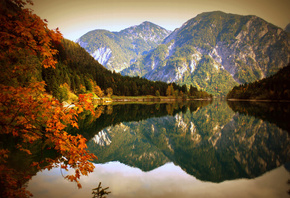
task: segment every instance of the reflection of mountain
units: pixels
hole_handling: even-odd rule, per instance
[[[100,158],[95,162],[100,163],[117,160],[126,164],[138,167],[145,171],[148,171],[160,166],[169,161],[165,155],[142,134],[143,126],[147,126],[147,122],[159,120],[158,117],[162,117],[161,122],[168,117],[170,118],[180,112],[186,112],[187,110],[194,111],[204,106],[208,105],[211,101],[197,101],[184,104],[173,103],[171,104],[165,104],[143,105],[138,104],[130,105],[119,105],[113,106],[113,110],[109,114],[104,114],[92,124],[86,127],[82,126],[86,130],[91,130],[91,134],[86,131],[87,138],[95,135],[90,142],[88,142],[89,149],[94,152]],[[94,126],[101,130],[98,134],[98,130]],[[173,116],[166,116],[171,115]]]
[[[123,122],[127,122],[138,121],[150,118],[151,117],[162,117],[168,115],[168,114],[173,115],[181,111],[185,111],[189,107],[190,111],[194,111],[198,108],[208,105],[212,101],[193,101],[195,102],[181,103],[170,103],[166,104],[162,103],[150,104],[151,105],[137,104],[130,104],[107,106],[99,106],[95,111],[101,114],[99,118],[95,120],[91,114],[83,114],[79,120],[79,129],[69,127],[68,131],[71,133],[78,133],[82,134],[85,138],[90,139],[94,137],[98,132],[105,128],[109,126],[113,126]]]
[[[101,132],[105,133],[111,136],[112,140],[111,144],[105,147],[92,141],[89,142],[88,145],[90,151],[95,153],[98,157],[97,163],[102,163],[112,161],[119,161],[126,164],[140,168],[144,171],[148,171],[158,167],[164,164],[169,161],[165,155],[158,148],[152,144],[144,137],[140,131],[135,131],[135,129],[142,125],[142,120],[141,123],[136,122],[126,123],[122,123],[113,127],[109,127]]]
[[[225,102],[219,102],[217,101],[203,108],[197,108],[196,111],[190,111],[186,109],[172,116],[168,116],[156,118],[152,118],[138,122],[123,122],[113,127],[109,127],[103,130],[110,139],[110,145],[106,146],[102,146],[97,144],[93,141],[88,142],[89,149],[99,157],[98,163],[113,161],[119,161],[128,165],[137,167],[145,171],[151,170],[160,166],[169,161],[172,161],[188,173],[202,180],[217,182],[231,179],[256,177],[264,173],[289,161],[289,137],[288,133],[271,124],[262,120],[235,113],[229,108]]]
[[[111,144],[111,139],[107,132],[106,132],[103,130],[101,131],[96,135],[95,136],[93,139],[93,141],[97,144],[101,146],[107,146]]]
[[[261,119],[266,120],[277,125],[279,127],[283,129],[288,131],[290,134],[290,124],[289,120],[290,116],[290,105],[288,102],[282,103],[278,102],[246,102],[248,101],[243,102],[227,101],[228,105],[230,106],[233,111],[252,116],[254,116]]]

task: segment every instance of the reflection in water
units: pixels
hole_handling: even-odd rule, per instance
[[[227,101],[229,106],[231,107],[233,111],[252,116],[254,116],[257,118],[268,121],[275,124],[279,127],[290,132],[290,124],[289,120],[290,116],[290,103],[288,102],[283,103],[267,102],[239,102]]]
[[[191,197],[195,196],[214,197],[286,197],[288,188],[287,181],[290,177],[283,165],[289,162],[290,151],[289,138],[288,132],[278,127],[277,119],[271,119],[271,115],[266,117],[268,121],[264,121],[261,116],[253,117],[260,113],[242,114],[243,104],[246,109],[247,103],[239,104],[230,104],[231,108],[223,101],[215,101],[211,103],[207,102],[180,104],[121,105],[102,107],[101,116],[96,120],[92,120],[89,115],[83,115],[83,120],[80,121],[81,130],[86,138],[90,140],[87,144],[90,151],[96,154],[100,160],[95,161],[97,170],[88,177],[81,178],[84,190],[71,190],[76,186],[62,179],[58,170],[40,173],[30,182],[29,189],[42,197],[90,197],[91,189],[95,188],[100,181],[106,186],[109,186],[112,193],[108,197]],[[275,110],[283,109],[275,107],[270,113],[280,115]],[[61,187],[60,192],[57,192],[57,186]],[[72,133],[78,133],[72,129]],[[68,192],[63,189],[69,188]],[[245,178],[256,178],[250,180]],[[233,108],[238,106],[238,110]]]
[[[41,170],[51,163],[46,162],[45,159],[55,159],[59,157],[59,154],[53,150],[47,150],[47,146],[44,141],[40,140],[36,141],[32,144],[26,144],[27,148],[32,154],[27,153],[15,148],[14,145],[19,142],[22,143],[21,139],[18,139],[9,134],[1,134],[0,138],[1,140],[0,144],[2,148],[6,148],[9,152],[9,157],[5,158],[1,152],[0,161],[0,197],[26,197],[30,195],[30,193],[26,191],[26,183],[35,175]],[[35,166],[31,166],[33,162],[39,162],[42,161],[39,167]],[[7,191],[9,194],[7,195]]]
[[[92,120],[95,118],[90,114],[83,113],[81,116],[82,119],[79,121],[79,125],[80,131],[75,128],[69,128],[70,133],[81,133],[85,138],[89,140],[95,136],[98,132],[107,127],[116,125],[125,122],[139,121],[154,117],[163,117],[169,115],[174,115],[179,112],[183,112],[187,110],[194,111],[207,105],[211,103],[211,101],[195,101],[197,102],[177,103],[159,103],[147,105],[145,104],[129,104],[109,106],[100,106],[95,110],[101,116],[96,120]]]
[[[151,118],[137,122],[122,122],[119,124],[105,128],[92,139],[88,144],[89,150],[100,158],[94,163],[103,163],[111,161],[119,161],[130,166],[137,167],[144,171],[150,171],[168,162],[173,162],[178,165],[188,173],[204,181],[221,182],[225,180],[229,180],[241,178],[253,178],[259,176],[268,171],[280,166],[289,161],[289,134],[275,125],[259,119],[245,115],[241,115],[232,111],[225,102],[219,101],[213,103],[203,108],[196,108],[194,112],[187,109],[173,115],[168,115],[163,117]]]
[[[91,189],[96,187],[101,180],[103,185],[111,187],[109,189],[112,193],[108,195],[108,198],[161,198],[173,198],[180,197],[184,198],[201,197],[243,198],[248,197],[256,197],[271,198],[275,197],[284,198],[288,198],[289,185],[287,185],[289,174],[286,169],[282,166],[263,175],[253,180],[243,179],[236,180],[219,183],[203,182],[187,174],[179,167],[172,163],[168,163],[149,172],[142,172],[140,169],[127,166],[118,162],[111,162],[104,164],[97,164],[94,172],[87,177],[82,177],[80,181],[83,187],[82,189],[76,189],[75,184],[63,179],[58,168],[50,171],[39,172],[32,180],[29,184],[29,190],[33,193],[36,198],[66,197],[71,198],[88,197],[92,197]]]
[[[101,182],[99,182],[99,184],[97,188],[92,189],[93,198],[105,198],[106,196],[107,195],[111,193],[112,192],[108,191],[108,189],[109,187],[104,188],[101,186]]]

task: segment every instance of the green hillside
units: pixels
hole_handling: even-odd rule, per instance
[[[216,95],[224,95],[239,83],[247,83],[255,81],[274,74],[280,69],[290,62],[289,34],[281,29],[256,16],[245,16],[220,12],[221,11],[203,13],[189,20],[173,32],[156,48],[140,58],[129,67],[121,72],[122,75],[137,76],[142,76],[150,80],[158,80],[166,82],[175,82],[179,84],[193,85],[210,93]]]
[[[283,68],[275,74],[259,81],[256,81],[252,83],[247,83],[237,86],[236,86],[227,94],[227,98],[230,99],[246,99],[269,100],[290,100],[290,64],[288,64],[288,66]]]
[[[58,57],[58,62],[55,69],[53,68],[42,69],[42,77],[46,84],[46,90],[59,99],[62,99],[62,85],[66,83],[71,91],[76,94],[87,92],[93,92],[96,85],[102,89],[104,93],[111,88],[114,95],[123,96],[156,95],[157,90],[160,96],[167,96],[166,91],[169,85],[168,83],[157,81],[153,82],[143,78],[137,77],[122,76],[118,73],[112,72],[108,70],[91,57],[88,52],[77,44],[71,41],[63,39],[61,44],[55,44],[59,52]],[[178,93],[181,91],[186,92],[182,86],[179,86],[173,83],[173,87]]]
[[[126,68],[140,56],[147,53],[161,43],[165,37],[169,35],[170,31],[163,28],[150,22],[145,21],[139,25],[130,27],[119,32],[111,32],[104,30],[95,30],[91,31],[80,37],[77,41],[80,45],[84,48],[97,60],[108,69],[112,71],[121,71]]]

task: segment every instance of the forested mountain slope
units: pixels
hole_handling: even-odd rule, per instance
[[[203,13],[188,21],[169,35],[157,48],[139,59],[128,68],[121,73],[124,75],[139,75],[151,80],[161,80],[167,82],[176,82],[180,84],[192,85],[217,95],[226,94],[232,87],[238,83],[252,82],[274,74],[281,68],[288,64],[290,56],[289,37],[288,33],[256,16],[244,16],[219,12]]]
[[[162,97],[168,95],[166,92],[169,86],[167,83],[158,81],[154,82],[143,78],[137,77],[122,76],[118,73],[112,72],[107,69],[99,63],[92,57],[80,45],[68,40],[64,39],[61,44],[55,44],[56,48],[59,52],[57,56],[58,62],[55,69],[51,68],[42,69],[42,77],[45,81],[47,85],[46,86],[47,91],[57,97],[61,97],[62,85],[66,84],[69,89],[76,94],[95,91],[95,86],[99,86],[104,92],[109,88],[111,88],[114,95],[132,96],[143,95],[156,95],[157,90]],[[172,85],[174,90],[180,91],[187,92],[184,87],[179,86],[174,83]],[[197,92],[196,88],[193,92]]]
[[[269,77],[263,79],[259,81],[256,81],[252,83],[247,83],[237,86],[236,86],[228,93],[227,98],[229,99],[233,98],[238,99],[244,99],[275,100],[290,100],[290,64],[287,64],[289,65],[285,67],[280,70],[275,74]]]
[[[253,82],[274,74],[280,69],[289,63],[290,58],[289,37],[289,33],[278,27],[256,16],[245,16],[215,11],[200,14],[189,20],[170,34],[164,29],[149,22],[145,22],[137,26],[131,27],[119,32],[111,32],[103,30],[97,30],[89,32],[80,38],[78,42],[83,47],[97,60],[112,71],[114,70],[124,75],[145,77],[150,80],[157,80],[169,83],[175,82],[181,85],[193,86],[215,95],[226,95],[236,84]]]

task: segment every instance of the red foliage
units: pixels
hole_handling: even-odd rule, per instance
[[[79,188],[80,186],[79,181],[80,175],[86,175],[94,170],[93,164],[89,161],[97,157],[87,152],[86,139],[81,135],[74,136],[67,133],[64,129],[69,125],[78,128],[77,119],[78,114],[85,110],[89,110],[94,114],[91,95],[80,95],[78,104],[77,102],[74,108],[66,108],[58,101],[45,93],[45,83],[37,79],[37,72],[43,67],[55,67],[56,63],[55,56],[58,52],[53,48],[53,44],[60,43],[62,36],[58,30],[49,30],[46,22],[42,20],[29,9],[24,9],[25,3],[33,3],[29,0],[25,1],[19,0],[0,0],[0,61],[1,65],[0,78],[0,135],[9,135],[14,137],[17,142],[14,147],[31,155],[29,145],[41,139],[45,141],[45,144],[59,152],[61,157],[54,159],[46,159],[49,164],[44,167],[49,169],[56,166],[60,166],[64,169],[71,167],[75,169],[75,175],[65,176],[68,180],[77,182]],[[23,188],[19,188],[13,174],[16,170],[7,167],[6,160],[9,156],[9,150],[0,145],[0,185],[4,187],[4,191],[1,192],[1,196],[10,197],[23,197],[31,195]],[[40,167],[40,162],[33,162],[33,166]]]

